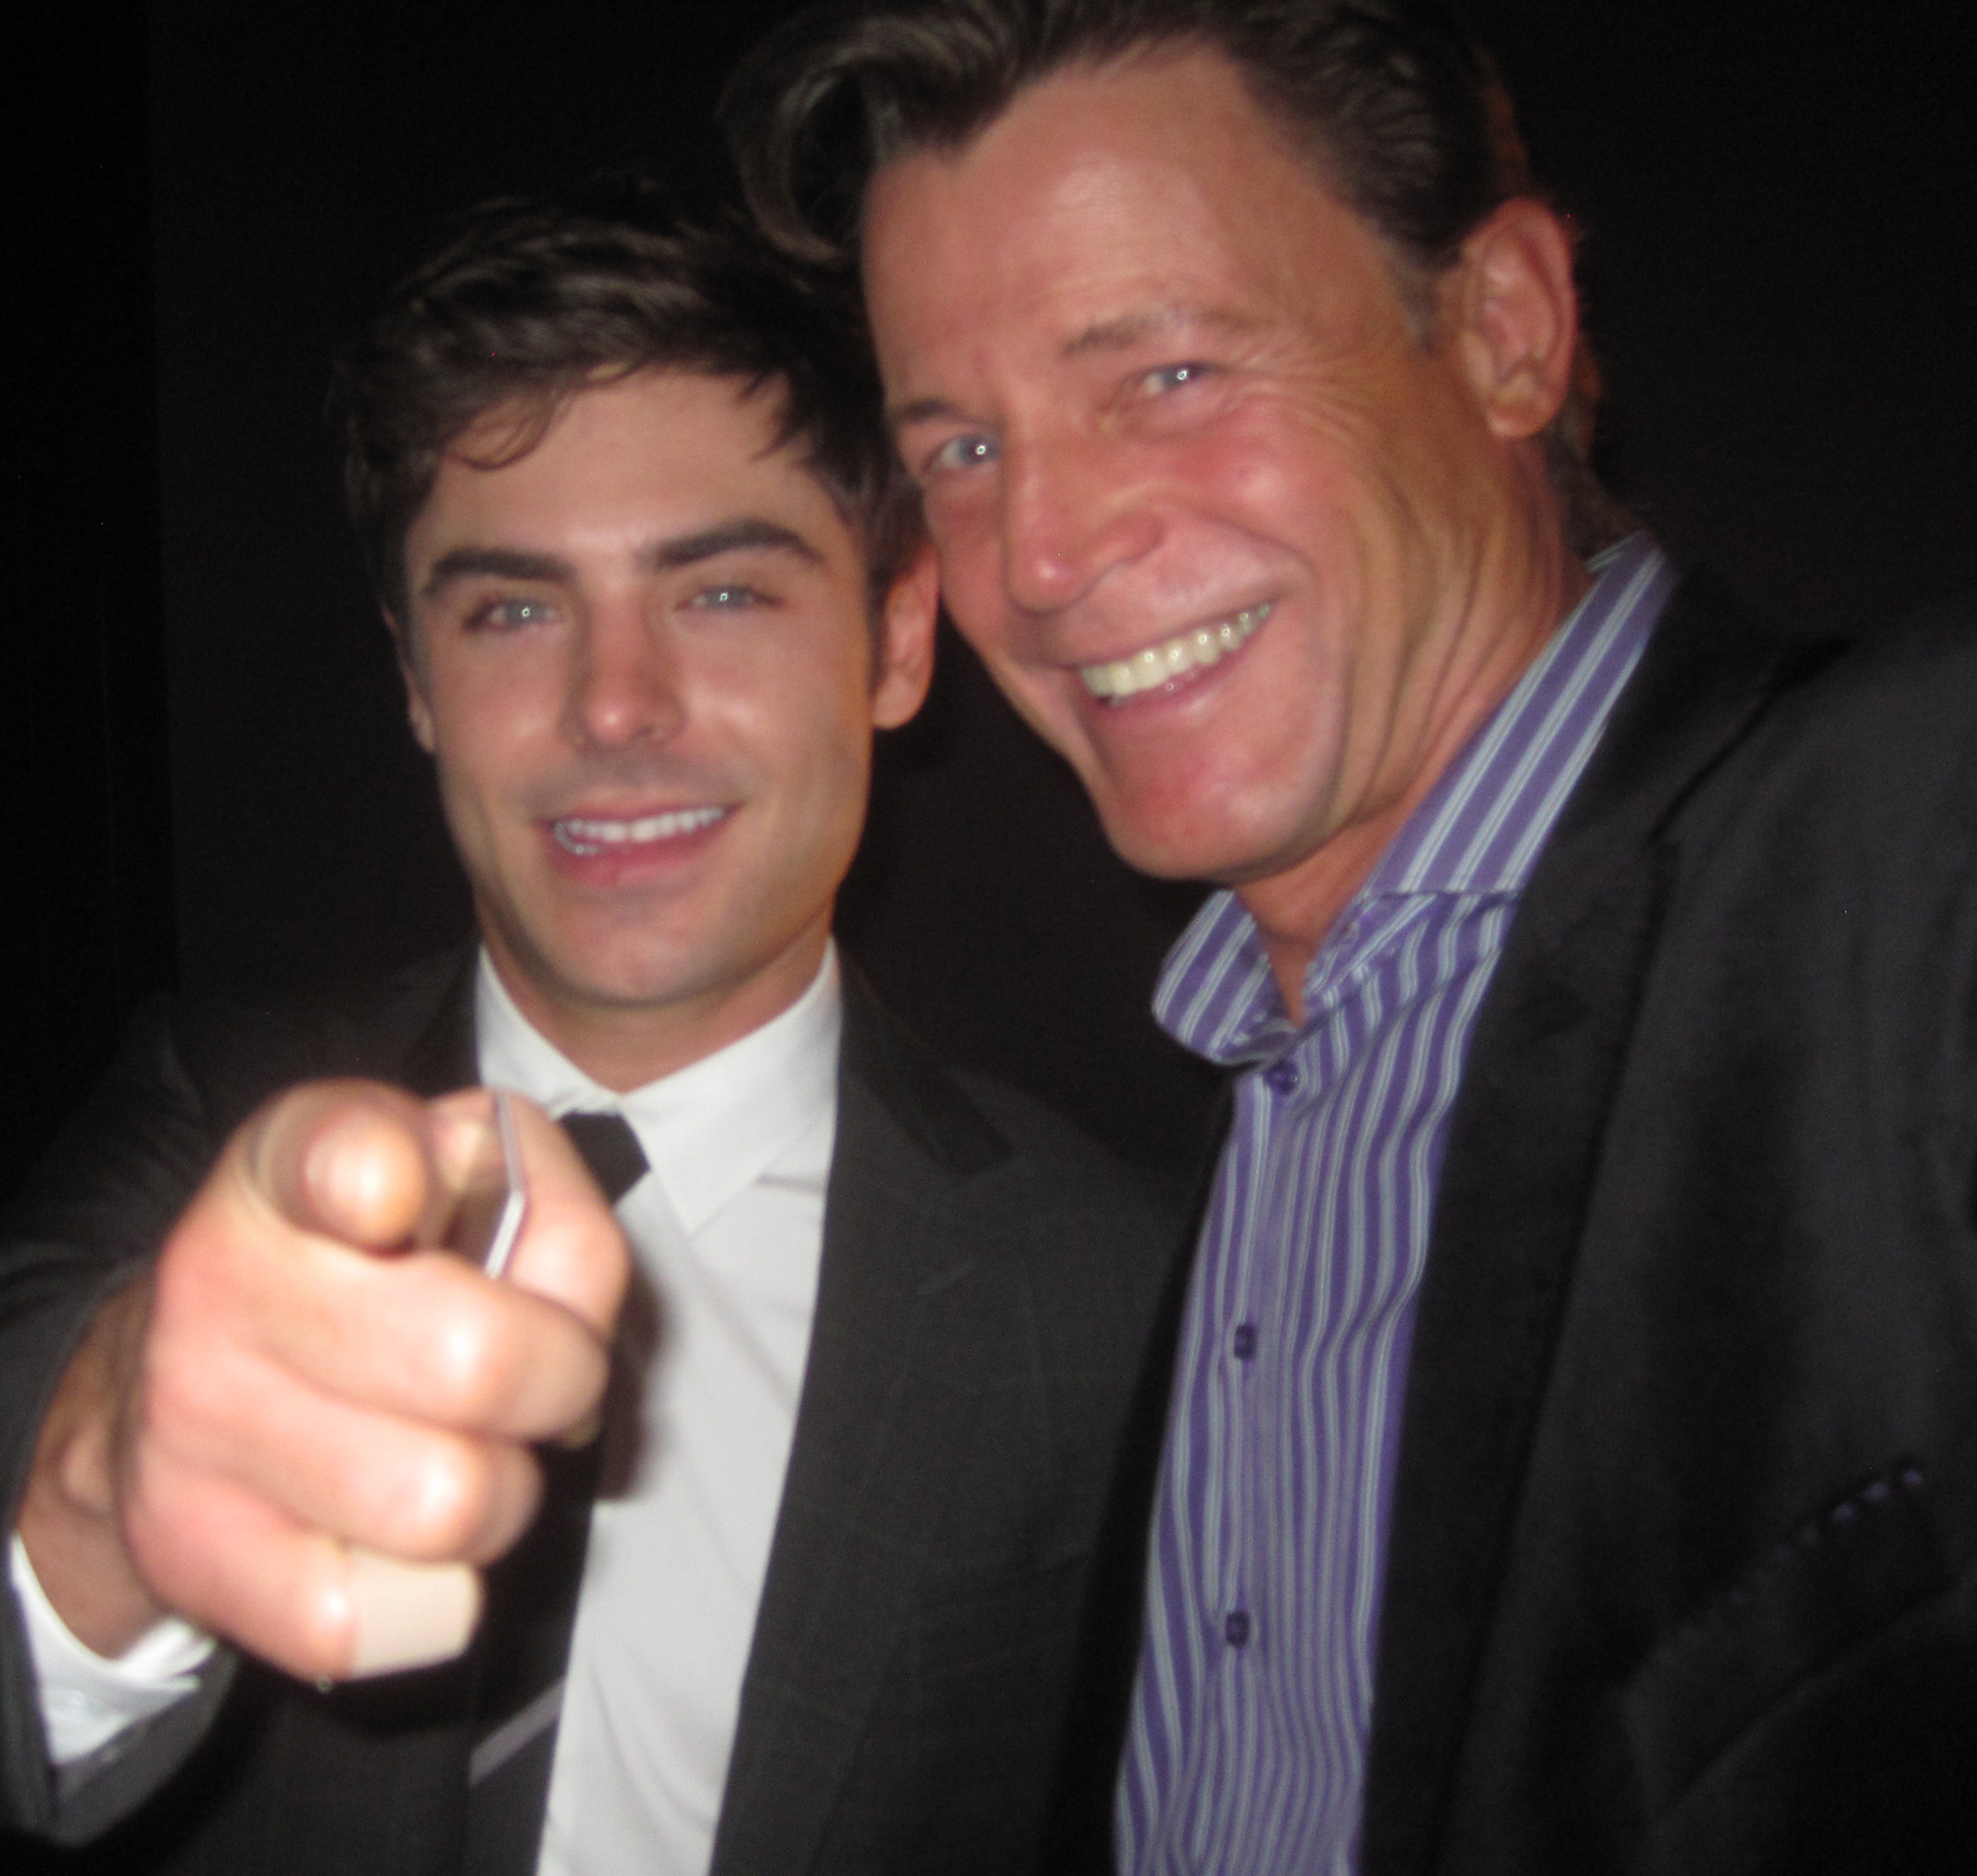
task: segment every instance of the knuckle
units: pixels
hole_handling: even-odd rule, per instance
[[[472,1550],[487,1518],[491,1486],[487,1466],[471,1449],[449,1442],[436,1442],[408,1469],[394,1517],[386,1520],[397,1528],[408,1553],[426,1560],[451,1557]]]
[[[292,1609],[294,1630],[291,1649],[284,1650],[295,1671],[309,1676],[333,1677],[346,1671],[353,1654],[356,1636],[356,1613],[349,1585],[334,1575],[325,1575],[295,1598]]]
[[[166,1346],[153,1349],[145,1362],[133,1418],[134,1443],[141,1448],[190,1452],[228,1449],[255,1424],[250,1404],[259,1392],[249,1385],[240,1365],[217,1353],[203,1354]]]
[[[173,1494],[168,1484],[160,1494],[156,1488],[131,1492],[120,1509],[122,1542],[139,1577],[162,1603],[183,1607],[195,1598],[201,1576],[197,1567],[195,1527],[188,1531],[186,1519],[174,1514]]]
[[[127,1427],[126,1444],[131,1456],[139,1460],[183,1449],[189,1444],[203,1444],[208,1436],[214,1406],[223,1404],[228,1396],[221,1390],[216,1398],[208,1368],[166,1358],[149,1361]]]
[[[612,1215],[586,1195],[556,1214],[533,1221],[524,1253],[527,1280],[533,1290],[559,1302],[587,1321],[605,1324],[614,1315],[630,1278],[631,1256],[623,1233]]]
[[[460,1311],[453,1313],[426,1345],[430,1382],[436,1396],[455,1416],[472,1424],[485,1424],[501,1411],[510,1389],[508,1339],[489,1311]]]

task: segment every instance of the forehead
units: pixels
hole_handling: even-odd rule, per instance
[[[862,576],[861,548],[832,497],[806,461],[800,445],[777,443],[781,389],[687,371],[648,371],[579,390],[553,406],[546,423],[540,404],[520,397],[487,410],[447,450],[408,537],[408,573],[465,539],[524,537],[541,547],[602,548],[693,531],[746,514],[774,520],[800,533],[825,563]]]
[[[958,342],[989,315],[1027,324],[1038,343],[1063,346],[1156,308],[1228,318],[1322,315],[1330,304],[1396,296],[1384,244],[1328,185],[1317,157],[1303,148],[1253,100],[1234,67],[1217,52],[1165,49],[1055,73],[1028,87],[973,141],[956,151],[920,151],[880,169],[868,193],[864,250],[868,297],[889,373],[929,338]]]

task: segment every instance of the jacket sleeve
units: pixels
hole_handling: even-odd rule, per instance
[[[64,1132],[0,1224],[0,1467],[10,1530],[15,1526],[47,1404],[74,1348],[97,1308],[153,1258],[235,1123],[259,1098],[253,1076],[224,1070],[225,1057],[187,1039],[183,1021],[160,1002],[140,1013],[108,1076]],[[188,1700],[120,1735],[96,1755],[56,1773],[47,1758],[35,1678],[19,1607],[9,1590],[0,1608],[0,1825],[68,1843],[96,1835],[160,1786],[206,1730],[232,1673],[232,1653],[220,1650]]]

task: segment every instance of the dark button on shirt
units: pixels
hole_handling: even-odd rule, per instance
[[[1237,1327],[1232,1336],[1232,1351],[1237,1359],[1246,1361],[1253,1356],[1257,1344],[1257,1332],[1253,1325],[1245,1323]]]
[[[1226,1639],[1232,1647],[1243,1647],[1250,1638],[1252,1627],[1250,1615],[1245,1611],[1238,1609],[1228,1614],[1225,1625]]]

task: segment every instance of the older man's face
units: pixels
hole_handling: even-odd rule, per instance
[[[1526,487],[1479,399],[1475,349],[1452,337],[1423,344],[1380,242],[1253,103],[1219,57],[1194,51],[1062,73],[1038,83],[962,151],[920,154],[881,170],[867,199],[865,283],[901,452],[922,486],[950,610],[1021,713],[1074,764],[1121,854],[1147,872],[1241,884],[1285,877],[1341,834],[1379,848],[1446,756],[1452,705],[1492,655],[1470,644],[1473,588]]]

